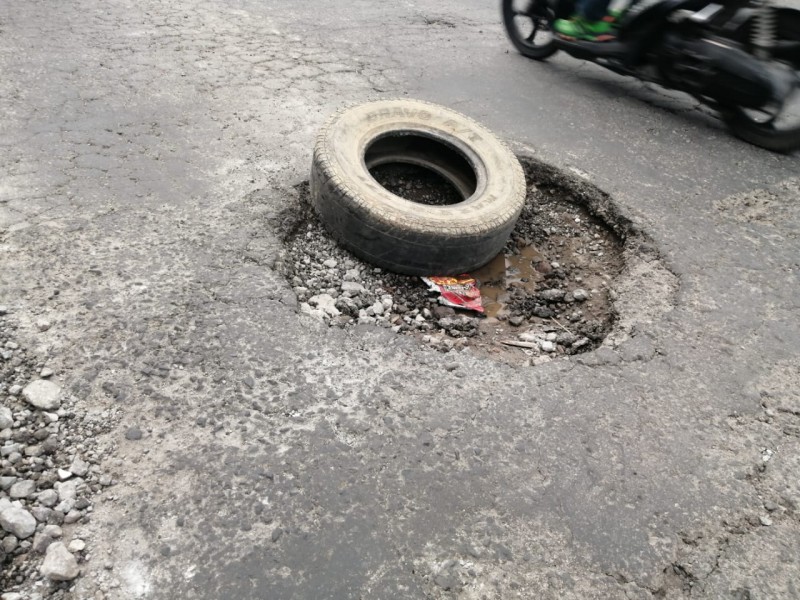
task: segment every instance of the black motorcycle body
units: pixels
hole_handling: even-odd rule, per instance
[[[786,108],[800,92],[800,10],[770,7],[767,0],[735,0],[724,5],[705,0],[643,0],[628,10],[620,21],[614,41],[587,42],[550,34],[544,43],[536,42],[536,36],[542,32],[551,32],[554,20],[571,17],[574,10],[574,0],[503,0],[503,18],[511,41],[523,55],[542,61],[560,50],[576,58],[593,62],[618,73],[687,93],[715,109],[736,135],[750,142],[774,151],[789,152],[800,148],[800,117],[794,125],[784,126]],[[531,21],[532,29],[530,33],[519,28],[519,19]]]

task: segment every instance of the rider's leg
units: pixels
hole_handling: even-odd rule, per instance
[[[555,31],[567,37],[589,41],[606,41],[613,39],[612,30],[612,23],[604,20],[608,11],[611,0],[578,0],[576,7],[576,14],[569,20],[557,20],[554,24]]]
[[[599,22],[606,16],[611,0],[579,0],[576,4],[577,14],[590,22]]]

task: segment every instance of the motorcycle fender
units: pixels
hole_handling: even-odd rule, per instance
[[[734,101],[739,106],[753,108],[762,107],[771,101],[779,99],[782,94],[783,82],[777,81],[770,70],[760,61],[751,55],[740,49],[729,45],[722,40],[704,39],[692,44],[695,56],[703,57],[703,62],[711,67],[712,71],[703,83],[704,93],[721,101]]]

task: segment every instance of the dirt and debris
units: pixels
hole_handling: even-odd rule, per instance
[[[325,230],[309,202],[308,185],[297,186],[297,204],[279,217],[286,247],[276,266],[288,279],[298,297],[301,312],[340,328],[366,323],[393,329],[396,333],[413,335],[442,352],[469,347],[475,352],[509,362],[539,364],[560,356],[582,353],[599,346],[616,321],[614,279],[624,268],[623,251],[624,224],[608,224],[594,213],[594,206],[608,203],[606,194],[572,176],[567,176],[533,159],[522,159],[528,185],[527,201],[517,224],[502,253],[484,267],[470,274],[479,282],[485,316],[441,305],[420,278],[386,272],[362,261],[337,245]],[[383,165],[372,174],[387,189],[404,198],[427,204],[453,204],[455,190],[438,176],[407,165]]]

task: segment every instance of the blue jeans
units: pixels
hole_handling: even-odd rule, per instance
[[[590,21],[599,21],[605,17],[611,0],[578,0],[576,3],[576,13],[580,16]]]

